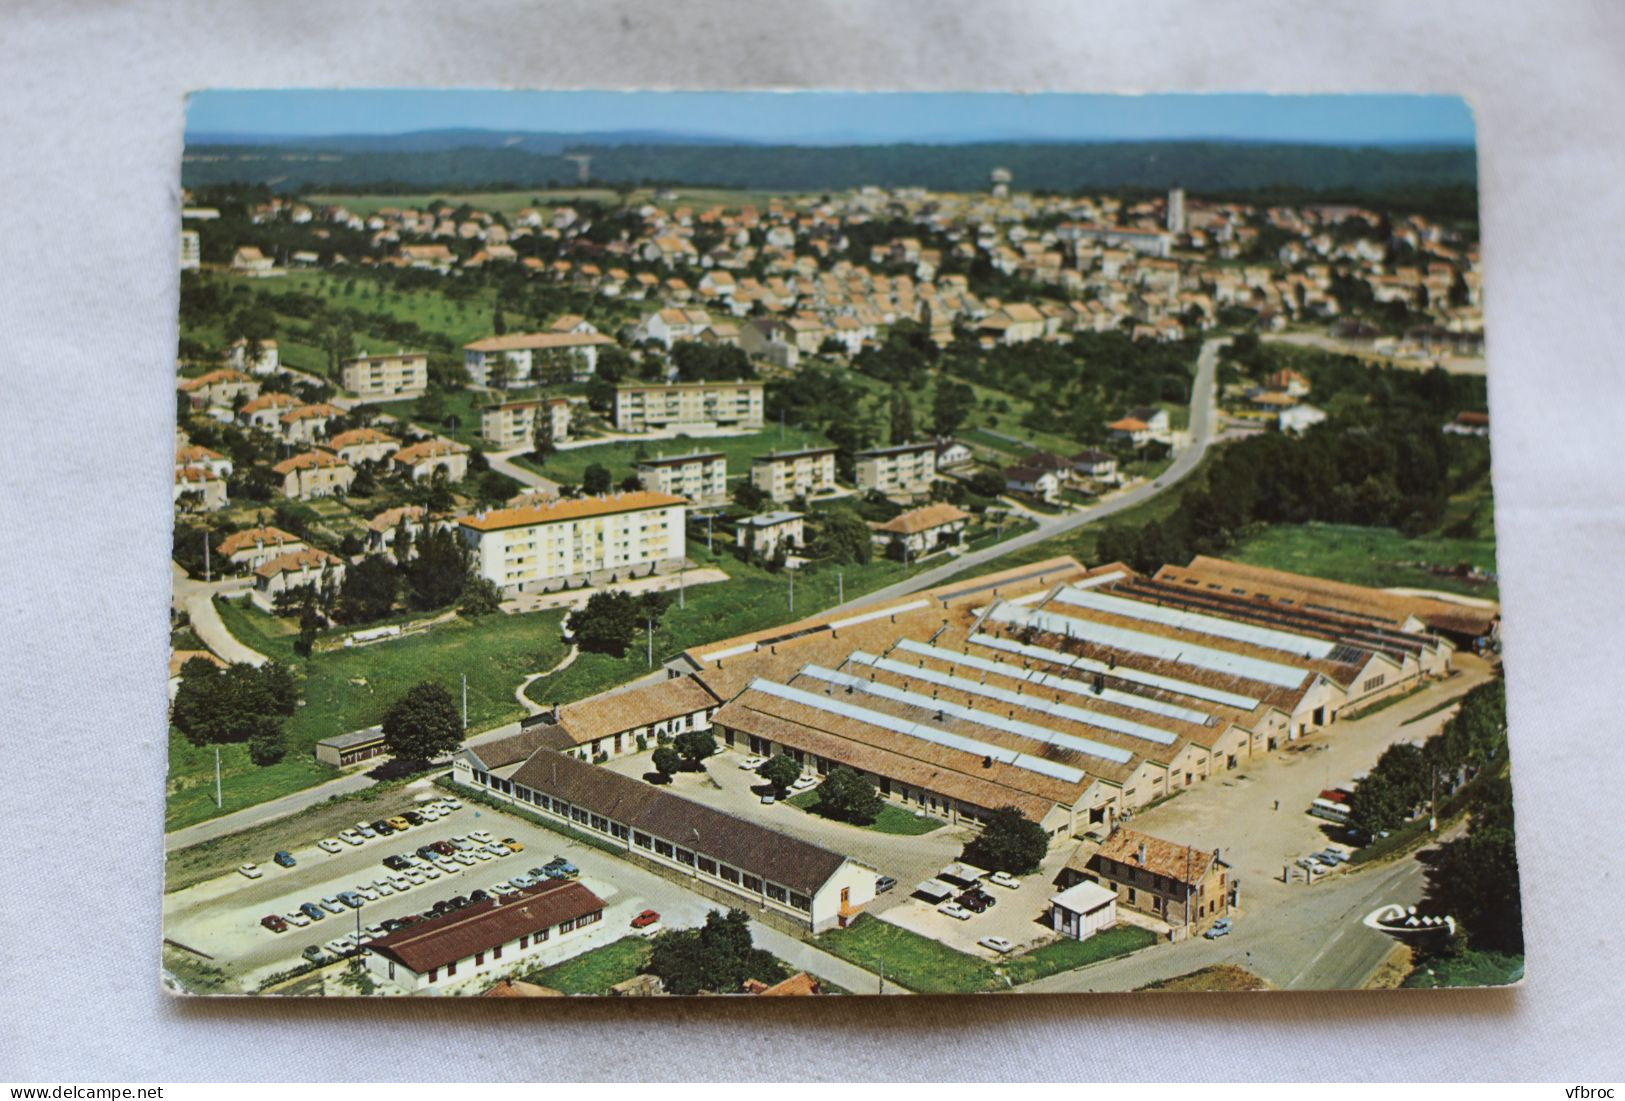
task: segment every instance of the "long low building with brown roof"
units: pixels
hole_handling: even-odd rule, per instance
[[[874,896],[876,871],[840,854],[553,750],[539,748],[506,778],[484,770],[482,753],[500,759],[506,751],[489,752],[483,746],[458,752],[452,764],[455,781],[487,791],[547,817],[609,841],[640,858],[678,870],[714,887],[808,925],[815,933],[852,919]]]
[[[465,908],[407,926],[367,943],[362,956],[367,970],[378,981],[405,993],[434,992],[506,971],[545,952],[552,956],[574,954],[558,946],[585,939],[602,918],[605,901],[577,881],[557,879],[523,890],[513,897],[477,902]]]

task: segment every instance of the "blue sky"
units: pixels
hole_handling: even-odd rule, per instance
[[[736,93],[656,92],[547,92],[400,89],[360,90],[205,91],[191,97],[187,134],[325,135],[395,133],[448,128],[566,132],[650,130],[764,142],[806,144],[1015,140],[1138,140],[1197,138],[1328,143],[1472,144],[1473,121],[1466,103],[1457,97],[1410,95],[1281,95],[1239,94],[1118,96],[1073,94],[764,92]]]

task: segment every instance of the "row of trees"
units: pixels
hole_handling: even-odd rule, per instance
[[[618,658],[624,656],[639,632],[657,626],[671,603],[673,597],[668,592],[648,591],[636,596],[617,589],[595,591],[583,607],[571,613],[566,625],[577,646],[587,652],[604,653]]]
[[[750,932],[748,915],[741,909],[731,909],[725,914],[714,909],[700,928],[663,931],[654,938],[647,971],[658,976],[668,994],[691,995],[706,991],[717,993],[738,993],[749,979],[772,984],[789,976],[779,960],[766,950],[755,947]]]
[[[1415,818],[1417,808],[1450,796],[1485,768],[1501,759],[1506,749],[1506,720],[1504,682],[1499,677],[1475,687],[1463,697],[1458,712],[1445,723],[1439,732],[1419,745],[1399,743],[1387,748],[1365,778],[1356,783],[1350,801],[1350,824],[1368,836],[1398,828]]]

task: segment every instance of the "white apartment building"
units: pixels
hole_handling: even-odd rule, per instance
[[[484,511],[460,519],[461,532],[479,573],[503,590],[512,593],[647,576],[659,570],[674,568],[684,560],[687,501],[674,495],[641,491],[606,496],[551,500],[540,504]]]
[[[426,353],[399,351],[392,355],[371,356],[365,353],[343,362],[341,369],[341,383],[344,389],[362,398],[388,400],[417,398],[425,394],[428,384],[428,358]]]
[[[735,382],[694,382],[659,384],[625,384],[617,386],[615,404],[615,427],[621,431],[636,432],[657,430],[674,427],[761,428],[764,422],[764,383],[742,380]]]
[[[554,332],[507,334],[485,338],[464,346],[465,368],[471,380],[481,386],[491,385],[492,370],[500,362],[505,362],[508,374],[503,384],[509,388],[530,385],[557,375],[558,380],[585,381],[595,373],[599,348],[615,345],[612,338],[596,331],[586,332]]]
[[[763,454],[752,458],[751,483],[776,503],[835,490],[836,486],[836,449],[831,447]]]
[[[720,452],[696,452],[686,455],[639,460],[635,468],[641,487],[647,491],[684,497],[693,505],[707,507],[725,504],[728,499],[726,456]]]
[[[936,474],[936,447],[934,442],[926,441],[858,452],[855,456],[856,480],[858,488],[886,493],[919,493],[928,489]]]
[[[570,402],[564,398],[508,402],[483,409],[481,417],[482,440],[493,449],[500,450],[532,446],[537,414],[542,410],[551,420],[553,442],[557,444],[568,440],[571,421]]]

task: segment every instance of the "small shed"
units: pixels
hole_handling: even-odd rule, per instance
[[[380,725],[323,739],[314,745],[315,755],[319,761],[338,767],[343,767],[384,754],[388,751]]]
[[[956,889],[936,878],[924,880],[914,888],[913,894],[933,903],[939,903],[954,896]]]
[[[1085,880],[1050,898],[1053,930],[1070,939],[1085,940],[1102,930],[1116,925],[1116,892],[1096,882]]]

